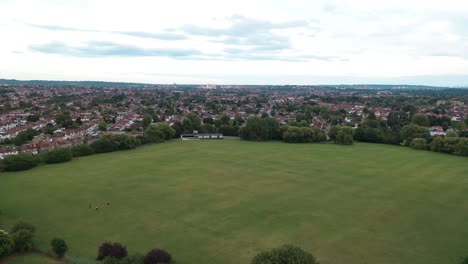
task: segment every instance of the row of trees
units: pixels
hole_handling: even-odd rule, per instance
[[[424,138],[414,138],[411,143],[409,147],[420,150],[430,150],[436,152],[446,153],[451,154],[464,156],[468,156],[468,138],[452,137],[445,137],[445,138],[438,136],[433,139],[430,143]]]
[[[163,123],[160,124],[148,126],[143,136],[135,137],[128,134],[111,134],[103,136],[89,145],[84,144],[76,146],[72,148],[56,148],[42,155],[19,154],[6,156],[0,164],[0,170],[11,171],[18,171],[30,169],[42,163],[51,164],[67,162],[73,159],[73,157],[81,157],[94,154],[133,149],[142,144],[153,143],[160,143],[173,138],[175,135],[175,130],[168,125]]]
[[[104,264],[167,264],[174,263],[171,255],[166,251],[161,249],[155,248],[151,250],[145,255],[138,254],[128,255],[127,248],[119,243],[104,242],[100,246],[98,250],[98,255],[96,260],[100,261]]]
[[[0,229],[0,259],[4,257],[8,256],[14,253],[24,253],[30,251],[34,249],[34,239],[36,228],[31,224],[24,222],[17,222],[11,229],[9,233]],[[53,238],[50,244],[52,250],[57,257],[62,258],[68,250],[68,247],[64,240],[60,238]]]
[[[327,138],[325,131],[318,128],[310,128],[307,124],[302,121],[298,122],[291,122],[290,125],[281,127],[276,119],[268,117],[264,118],[253,117],[248,119],[245,126],[240,129],[239,134],[242,139],[247,140],[259,141],[274,140],[282,140],[288,143],[307,143],[324,142]],[[353,143],[353,132],[350,127],[342,126],[335,126],[331,128],[329,135],[331,140],[338,144],[348,145]]]

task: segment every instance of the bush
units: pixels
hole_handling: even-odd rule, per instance
[[[410,144],[414,138],[423,138],[427,141],[430,141],[431,138],[430,133],[428,128],[421,126],[413,124],[408,125],[404,126],[400,132],[401,138],[403,140],[403,144],[406,146],[410,146]]]
[[[103,153],[116,151],[123,150],[132,149],[136,147],[138,143],[135,137],[127,134],[112,134],[110,135],[105,135],[91,144],[92,149],[96,153]]]
[[[100,245],[98,252],[98,255],[96,259],[100,261],[106,258],[106,257],[110,257],[115,258],[120,260],[126,257],[127,255],[127,248],[122,245],[118,243],[114,243],[112,244],[109,242],[105,242]]]
[[[94,154],[92,147],[86,144],[83,144],[76,146],[72,148],[72,153],[73,157],[79,157],[88,156]]]
[[[113,257],[107,257],[102,260],[102,264],[121,264],[121,260],[118,259]]]
[[[35,233],[35,226],[31,224],[26,222],[20,221],[13,226],[11,230],[11,233],[14,233],[20,230],[28,230],[33,233]]]
[[[330,138],[334,138],[334,140],[333,140],[335,144],[349,145],[353,144],[353,132],[351,127],[343,126],[334,126],[330,131]]]
[[[11,234],[12,235],[15,246],[15,252],[24,252],[28,251],[32,249],[34,245],[33,242],[34,233],[27,229],[21,229]]]
[[[67,148],[55,148],[44,155],[43,159],[45,163],[50,164],[61,163],[70,161],[73,158],[71,150]]]
[[[423,138],[414,138],[411,143],[410,146],[411,148],[419,150],[426,150],[428,149],[428,145],[426,140]]]
[[[307,252],[300,248],[295,246],[289,245],[283,245],[281,247],[264,252],[262,252],[255,256],[250,264],[320,264],[316,259],[311,253]]]
[[[133,254],[135,255],[125,257],[125,258],[120,261],[120,264],[144,264],[145,256],[140,254]]]
[[[167,252],[163,250],[159,249],[152,249],[152,250],[148,252],[144,260],[144,264],[165,264],[172,263],[172,259],[171,255]]]
[[[288,143],[306,143],[323,142],[326,140],[326,136],[324,131],[320,129],[316,128],[303,127],[287,126],[286,129],[281,128],[283,129],[280,130],[285,130],[282,135],[283,140]]]
[[[443,138],[439,136],[438,136],[434,138],[430,145],[430,150],[432,151],[439,152],[443,152],[445,149],[445,142]]]
[[[242,139],[247,140],[262,141],[267,140],[280,139],[280,129],[279,124],[277,120],[273,118],[263,118],[253,117],[248,119],[247,120],[246,125],[239,130],[239,135]]]
[[[18,171],[27,170],[32,168],[38,165],[40,162],[39,158],[35,156],[27,154],[19,154],[17,155],[10,155],[5,157],[3,161],[3,165],[5,170],[8,171]]]
[[[0,258],[8,256],[13,252],[14,248],[14,241],[11,235],[6,232],[2,230],[0,230]]]
[[[52,251],[60,258],[62,258],[68,250],[68,247],[65,241],[61,238],[55,238],[51,240],[50,244],[52,248]]]

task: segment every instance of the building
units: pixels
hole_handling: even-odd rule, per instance
[[[195,132],[191,134],[181,134],[181,139],[184,140],[190,140],[207,139],[223,139],[223,134],[221,133],[198,133],[197,131],[193,131]]]

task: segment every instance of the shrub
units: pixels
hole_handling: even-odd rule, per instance
[[[141,254],[133,254],[135,255],[125,257],[125,258],[120,261],[120,264],[144,264],[145,256]]]
[[[295,246],[289,245],[284,245],[280,247],[269,251],[262,252],[255,256],[250,264],[320,264],[316,259],[311,253],[307,252],[300,248]]]
[[[165,264],[172,263],[172,259],[171,255],[167,252],[163,250],[159,249],[152,249],[152,250],[148,252],[144,260],[144,264]]]
[[[7,171],[18,171],[27,170],[32,168],[38,165],[40,162],[39,158],[35,156],[27,154],[20,154],[16,155],[10,155],[5,157],[3,161],[4,169]]]
[[[105,242],[100,245],[98,252],[98,255],[96,259],[100,261],[106,258],[107,257],[112,257],[120,260],[121,259],[125,258],[127,255],[127,248],[122,245],[118,243],[114,243],[112,244],[109,242]]]
[[[282,136],[283,140],[288,143],[306,143],[323,142],[327,139],[324,131],[320,129],[316,128],[302,127],[288,126],[285,128],[280,129],[283,131]]]
[[[62,258],[68,250],[68,247],[65,241],[61,238],[55,238],[51,240],[50,244],[52,248],[52,251],[60,258]]]
[[[11,234],[12,235],[15,246],[15,252],[24,252],[28,251],[32,249],[34,245],[33,242],[34,233],[27,229],[21,229]]]
[[[96,153],[103,153],[110,152],[135,148],[138,144],[138,143],[135,137],[127,134],[113,134],[109,135],[105,135],[91,144],[92,149]]]
[[[83,144],[76,146],[72,148],[72,153],[73,157],[79,157],[88,156],[94,154],[92,147],[86,144]]]
[[[445,142],[443,138],[439,136],[438,136],[434,138],[430,145],[430,150],[432,151],[439,152],[443,152],[445,149]]]
[[[14,248],[14,241],[11,235],[6,232],[2,230],[0,230],[0,258],[8,256],[13,252]]]
[[[352,128],[344,126],[336,126],[336,130],[337,132],[334,141],[335,144],[349,145],[353,144],[353,133]]]
[[[102,264],[121,264],[121,260],[118,259],[113,257],[107,257],[102,260]]]
[[[277,120],[273,118],[263,118],[254,117],[247,119],[246,125],[239,130],[239,135],[242,139],[247,140],[262,141],[266,140],[279,139],[280,137],[280,129],[279,124]]]
[[[13,226],[11,230],[11,233],[14,233],[20,230],[28,230],[33,233],[35,233],[35,226],[31,224],[26,222],[20,221]]]
[[[410,144],[414,138],[423,138],[427,140],[425,141],[430,141],[431,138],[430,135],[429,129],[425,127],[413,124],[411,124],[403,127],[400,132],[401,138],[403,140],[403,144],[406,146],[410,146]]]
[[[410,146],[411,148],[419,150],[424,150],[428,149],[427,141],[423,138],[414,138],[411,143]]]
[[[56,148],[46,153],[43,158],[45,163],[50,164],[61,163],[70,161],[73,158],[71,150],[67,148]]]

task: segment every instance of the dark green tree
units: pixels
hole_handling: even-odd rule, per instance
[[[68,250],[68,247],[64,239],[60,238],[53,238],[50,243],[52,250],[57,256],[57,257],[62,258]]]

